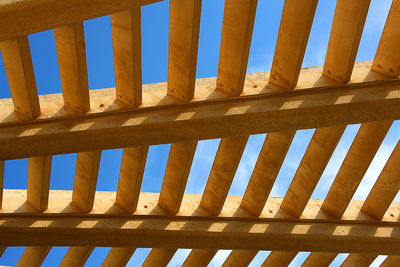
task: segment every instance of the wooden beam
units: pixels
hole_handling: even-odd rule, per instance
[[[2,208],[3,196],[4,179],[4,173],[5,163],[4,161],[0,161],[0,209]]]
[[[134,0],[130,1],[116,0],[90,0],[83,3],[78,0],[64,0],[60,1],[56,0],[40,0],[36,1],[16,0],[10,0],[0,4],[0,41],[11,39],[21,36],[63,26],[72,24],[86,20],[115,13],[135,7],[138,3],[145,5],[162,1],[160,0]]]
[[[221,211],[225,202],[226,198],[244,150],[247,144],[248,136],[240,136],[238,137],[233,137],[221,139],[216,156],[205,187],[200,206],[209,212],[213,216],[217,216]]]
[[[185,1],[175,0],[171,0],[169,4],[169,50],[168,57],[168,94],[184,102],[187,102],[192,100],[194,96],[194,91],[196,76],[196,70],[200,22],[201,7],[202,1],[200,0],[191,0]]]
[[[377,255],[373,254],[360,254],[354,253],[356,254],[352,254],[348,255],[348,256],[342,264],[341,266],[345,267],[356,266],[370,266],[375,259],[376,259]]]
[[[312,254],[311,252],[302,265],[302,267],[324,266],[329,266],[334,259],[336,258],[337,254],[338,253],[325,253],[313,252]]]
[[[31,120],[41,114],[36,84],[28,39],[27,35],[16,39],[0,42],[0,48],[9,85],[15,110]]]
[[[123,147],[169,143],[222,137],[299,129],[331,126],[381,120],[392,120],[400,118],[400,88],[397,81],[382,81],[327,89],[301,90],[283,94],[261,95],[250,97],[243,97],[207,102],[178,105],[172,107],[150,108],[116,112],[106,115],[78,117],[53,120],[50,122],[36,121],[2,125],[0,137],[0,160],[36,156],[50,154],[57,154]],[[164,126],[164,131],[159,131],[160,124]]]
[[[318,0],[286,0],[284,4],[278,36],[271,71],[270,82],[279,86],[284,90],[291,90],[296,87],[302,63],[308,40],[309,35],[313,21]]]
[[[241,207],[243,208],[253,215],[257,217],[259,216],[264,208],[270,192],[292,141],[295,133],[294,131],[289,131],[285,132],[268,133],[257,160],[241,203]]]
[[[385,25],[379,44],[375,57],[373,65],[372,70],[382,73],[392,78],[397,78],[400,74],[400,55],[396,52],[398,47],[400,47],[400,0],[394,0],[390,9]]]
[[[370,0],[356,0],[354,1],[338,0],[336,6],[330,38],[324,66],[324,74],[340,83],[346,83],[350,80],[361,37],[370,3]]]
[[[314,190],[340,139],[344,131],[346,126],[336,126],[338,127],[320,128],[316,129],[313,136],[299,166],[286,194],[283,202],[281,208],[297,218],[299,218],[304,210]]]
[[[217,252],[217,250],[213,250],[205,249],[201,250],[197,249],[199,250],[192,250],[191,252],[186,259],[182,266],[185,267],[200,267],[207,266],[211,261]]]
[[[128,213],[132,213],[136,211],[139,196],[148,152],[148,146],[140,146],[142,147],[127,148],[123,150],[119,179],[117,192],[116,199],[116,204],[120,206],[124,210]]]
[[[158,202],[160,206],[173,215],[177,214],[179,211],[186,186],[196,148],[198,143],[195,141],[191,142],[178,143],[172,144],[170,150],[167,164],[165,172],[162,186],[160,194],[160,198]]]
[[[217,82],[217,88],[224,91],[229,95],[237,96],[241,94],[243,90],[248,61],[254,23],[257,5],[257,0],[252,0],[248,1],[244,0],[227,0],[225,2],[223,22],[221,38]]]
[[[70,247],[67,252],[60,264],[59,266],[62,267],[68,267],[72,266],[77,267],[83,267],[87,260],[91,254],[94,248],[95,247]]]
[[[58,60],[60,75],[65,107],[79,114],[85,114],[90,109],[89,92],[85,45],[84,30],[83,22],[79,22],[74,24],[68,25],[54,29],[54,34]]]
[[[380,266],[382,267],[399,266],[400,262],[400,256],[390,256],[392,255],[388,256],[385,260]]]
[[[51,248],[50,246],[45,246],[43,247],[27,247],[16,265],[16,266],[21,267],[40,267],[48,254]]]
[[[78,153],[77,157],[77,161],[75,172],[75,178],[72,199],[72,203],[79,207],[84,213],[88,212],[92,210],[96,189],[98,173],[101,155],[101,151],[92,151],[90,152],[84,152]]]
[[[0,258],[2,256],[6,248],[7,247],[0,247]]]
[[[19,246],[23,245],[34,246],[40,245],[47,246],[53,245],[66,246],[95,246],[181,248],[210,249],[254,249],[288,251],[296,251],[300,250],[324,252],[343,252],[381,254],[400,255],[400,226],[398,222],[372,222],[333,220],[278,220],[274,219],[268,220],[237,218],[233,219],[209,218],[194,219],[186,217],[180,218],[163,217],[159,218],[150,216],[146,218],[127,216],[112,217],[108,216],[98,216],[91,218],[86,215],[63,216],[61,215],[41,217],[36,215],[16,216],[1,216],[0,239],[0,245]]]
[[[238,266],[247,266],[251,263],[254,258],[258,253],[258,250],[233,250],[225,261],[222,266],[224,267],[233,266],[231,267]]]
[[[134,107],[141,105],[142,101],[142,76],[141,43],[141,7],[139,3],[130,9],[115,13],[111,15],[111,24],[113,48],[116,89],[116,98],[120,101],[129,106]]]
[[[153,248],[150,253],[146,258],[146,259],[142,265],[144,267],[149,267],[156,266],[154,267],[161,266],[167,266],[173,256],[177,250],[178,249],[172,248]]]
[[[280,267],[288,266],[296,256],[297,255],[297,251],[271,251],[271,252],[261,266],[263,267],[272,266],[282,266]]]
[[[137,248],[118,248],[114,247],[113,249],[112,247],[108,254],[101,266],[104,267],[125,266],[126,266],[136,249]]]
[[[50,184],[51,168],[52,156],[45,156],[41,157],[30,158],[28,162],[28,172],[27,195],[27,201],[36,209],[41,212],[47,209],[48,205],[49,189]]]
[[[361,126],[342,164],[324,201],[322,208],[336,218],[341,218],[369,166],[381,144],[392,123],[391,121],[383,121],[381,122],[376,122],[366,123]]]
[[[398,163],[400,158],[400,142],[398,142],[390,157],[386,163],[384,168],[380,174],[369,194],[361,209],[368,214],[373,217],[379,220],[382,218],[385,213],[396,196],[400,188],[400,167]]]

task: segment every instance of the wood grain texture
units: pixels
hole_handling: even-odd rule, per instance
[[[342,264],[341,266],[345,267],[349,267],[352,266],[357,267],[370,266],[375,259],[376,259],[377,255],[371,254],[350,254],[345,260]]]
[[[140,146],[142,147],[126,148],[123,151],[120,172],[116,200],[116,204],[120,206],[124,210],[128,213],[132,213],[136,211],[139,196],[146,162],[148,151],[148,146]]]
[[[72,203],[79,207],[83,212],[88,212],[92,209],[96,190],[97,180],[98,173],[101,155],[101,151],[93,151],[89,152],[84,152],[78,153],[77,157],[77,161],[75,172],[75,178],[72,199]]]
[[[235,266],[247,266],[251,263],[254,258],[258,253],[258,251],[256,250],[233,250],[225,261],[222,266],[226,267],[230,266],[234,267]]]
[[[177,250],[178,249],[170,248],[153,248],[149,254],[146,258],[142,265],[144,267],[158,267],[167,266],[173,256]]]
[[[176,143],[172,144],[170,150],[160,194],[159,205],[173,215],[177,214],[179,211],[189,175],[197,145],[197,140],[192,142]]]
[[[296,256],[298,252],[290,251],[271,251],[271,252],[261,266],[264,267],[271,266],[284,267],[289,265]]]
[[[15,110],[30,119],[34,119],[41,113],[33,67],[28,39],[27,35],[16,39],[9,40],[0,42],[0,49],[8,81]]]
[[[145,5],[162,1],[160,0],[133,0],[129,1],[119,0],[90,0],[83,2],[79,0],[8,0],[0,3],[0,41],[11,39],[21,36],[42,31],[76,23],[81,21],[103,16],[136,7],[138,3]]]
[[[48,254],[51,248],[51,247],[46,246],[44,247],[27,247],[24,251],[24,252],[18,261],[17,265],[15,266],[22,267],[40,267]]]
[[[400,74],[400,56],[397,52],[399,46],[400,47],[400,0],[393,0],[385,25],[378,47],[373,63],[372,70],[382,73],[392,78],[397,78]]]
[[[219,145],[212,168],[210,172],[200,205],[200,206],[208,211],[211,215],[216,216],[221,212],[223,206],[237,169],[248,140],[248,136],[240,136],[236,137],[222,138]]]
[[[83,267],[94,249],[94,247],[70,247],[67,252],[60,264],[59,266],[62,267],[68,267],[72,266],[77,267]]]
[[[295,132],[291,131],[285,132],[268,133],[257,160],[242,200],[241,207],[243,208],[253,215],[258,216],[261,214],[273,185],[292,141],[294,136]]]
[[[212,250],[205,249],[201,250],[192,250],[191,252],[186,259],[182,266],[187,267],[200,267],[207,266],[211,261],[217,252],[217,250]]]
[[[85,45],[84,30],[83,21],[75,24],[65,26],[54,29],[54,34],[58,60],[60,75],[65,107],[79,114],[85,114],[90,109],[89,92],[88,78]]]
[[[364,26],[370,3],[370,0],[357,0],[353,1],[339,0],[337,2],[326,57],[324,67],[324,75],[329,77],[340,83],[347,83],[350,79],[358,49],[359,44]]]
[[[109,267],[126,266],[136,249],[137,248],[118,248],[114,247],[113,249],[112,247],[108,254],[101,266],[104,267]]]
[[[341,218],[369,166],[381,144],[392,123],[391,121],[383,121],[381,122],[376,122],[366,123],[361,126],[342,164],[324,201],[322,208],[336,218]]]
[[[290,90],[296,87],[298,80],[299,74],[307,44],[318,0],[286,0],[284,4],[277,41],[272,66],[271,71],[270,82],[279,86],[284,90]]]
[[[27,195],[27,201],[36,209],[41,212],[47,209],[48,205],[49,190],[50,182],[51,170],[52,156],[45,156],[41,157],[30,158],[28,162],[28,172]]]
[[[194,96],[194,92],[196,76],[197,57],[199,37],[201,8],[202,2],[201,0],[188,0],[186,1],[174,0],[169,1],[169,37],[168,60],[168,94],[184,102],[187,102],[192,100]]]
[[[4,177],[5,162],[4,161],[0,161],[0,209],[2,208],[3,196]]]
[[[392,255],[388,256],[385,260],[380,266],[382,267],[399,266],[400,262],[400,256],[390,256]]]
[[[257,0],[227,0],[225,3],[221,39],[219,58],[217,81],[217,88],[224,91],[229,95],[237,96],[241,94],[243,90],[248,61],[254,23],[257,5]]]
[[[311,252],[302,265],[302,267],[306,267],[321,266],[321,267],[326,266],[326,267],[330,266],[331,262],[336,258],[337,254],[338,253],[329,253],[313,252],[312,254]]]
[[[111,24],[113,48],[113,53],[115,73],[116,91],[116,98],[125,104],[132,107],[136,107],[142,104],[142,79],[141,34],[141,5],[137,5],[130,9],[117,13],[111,14]]]

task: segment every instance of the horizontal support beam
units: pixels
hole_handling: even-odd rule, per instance
[[[148,216],[144,217],[130,216],[111,217],[106,215],[93,217],[82,215],[70,216],[62,215],[54,216],[26,215],[22,216],[0,216],[0,246],[93,246],[175,248],[219,249],[249,249],[291,251],[343,252],[400,255],[400,223],[380,222],[300,220],[227,218],[166,217]]]
[[[151,145],[243,135],[299,129],[315,128],[347,124],[362,123],[372,121],[400,119],[400,80],[388,80],[300,90],[288,93],[251,95],[233,98],[202,101],[191,103],[132,109],[70,117],[62,117],[45,120],[26,121],[10,123],[0,125],[0,160],[31,157],[52,154],[61,154],[86,151],[97,149],[109,149],[145,145]]]
[[[0,4],[0,41],[11,39],[21,36],[46,30],[90,19],[107,15],[131,8],[138,4],[145,5],[161,1],[163,0],[88,0],[84,1],[78,0],[8,0]]]

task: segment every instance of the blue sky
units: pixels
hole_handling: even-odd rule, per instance
[[[148,6],[142,7],[142,49],[143,83],[165,82],[167,78],[168,46],[168,0]],[[110,20],[107,16],[84,22],[89,83],[89,89],[115,87]],[[283,5],[283,0],[259,0],[247,72],[270,71]],[[217,69],[224,0],[203,0],[197,70],[197,78],[217,76]],[[53,34],[52,30],[29,35],[36,80],[39,94],[61,93],[61,85]],[[336,2],[331,0],[320,0],[317,9],[308,45],[302,67],[323,65]],[[391,2],[390,0],[372,0],[356,61],[373,60],[378,43]],[[189,177],[186,193],[202,194],[220,140],[207,140],[199,142]],[[274,196],[284,196],[294,174],[314,131],[314,129],[298,131],[270,195]],[[400,124],[395,122],[365,176],[353,199],[364,200],[384,165],[399,138]],[[159,192],[169,152],[169,145],[150,146],[142,187],[143,192]],[[359,125],[352,125],[347,128],[312,197],[317,198],[324,198],[357,132]],[[242,196],[266,135],[256,135],[250,137],[229,194]],[[97,191],[117,190],[119,168],[122,154],[122,150],[103,150],[98,180]],[[72,190],[76,158],[76,154],[53,156],[52,172],[50,189]],[[4,188],[12,189],[27,188],[27,170],[28,160],[6,161]],[[8,248],[0,260],[0,265],[15,265],[19,257],[23,252],[23,248]],[[53,248],[42,266],[54,266],[59,264],[68,248]],[[96,248],[85,266],[99,266],[107,255],[109,248]],[[0,98],[9,98],[10,94],[2,61],[0,59]],[[139,266],[144,260],[150,249],[137,249],[128,266]],[[184,261],[190,250],[179,250],[168,266],[178,266]],[[230,251],[219,251],[209,266],[220,266]],[[259,253],[252,263],[252,266],[259,266],[269,254],[264,251]],[[291,264],[298,267],[309,253],[301,252]],[[345,253],[336,259],[331,266],[338,266],[346,258]],[[374,264],[381,262],[385,257],[379,257]]]

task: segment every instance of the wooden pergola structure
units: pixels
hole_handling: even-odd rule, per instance
[[[379,255],[389,255],[381,266],[400,266],[400,203],[392,203],[400,187],[400,144],[397,145],[365,201],[352,201],[353,195],[394,120],[400,119],[400,0],[393,1],[374,61],[354,63],[369,6],[370,0],[338,0],[324,66],[301,69],[303,59],[318,0],[285,0],[271,72],[246,74],[257,0],[226,0],[225,4],[217,78],[195,79],[201,8],[201,0],[170,0],[168,83],[141,85],[141,7],[160,0],[2,0],[0,4],[0,49],[13,99],[0,99],[0,254],[9,246],[27,246],[17,266],[40,266],[52,246],[70,246],[61,266],[82,266],[96,246],[112,247],[102,266],[124,266],[138,247],[152,247],[143,266],[166,266],[178,248],[192,248],[184,266],[206,266],[219,249],[233,249],[223,266],[247,266],[260,250],[272,250],[262,266],[284,266],[289,264],[299,251],[311,251],[303,266],[328,266],[339,253],[351,253],[342,265],[367,266]],[[116,89],[88,90],[83,20],[111,14]],[[27,35],[54,28],[63,94],[38,96]],[[312,138],[284,198],[268,197],[296,130],[316,127]],[[203,195],[185,195],[184,191],[198,140],[221,138]],[[363,123],[325,199],[319,200],[310,198],[347,124]],[[227,195],[250,134],[268,133],[243,197]],[[142,193],[140,189],[149,145],[172,143],[160,193]],[[96,186],[101,150],[124,148],[117,192],[96,192]],[[52,154],[78,153],[73,191],[49,191]],[[4,160],[29,158],[28,190],[3,190]]]

